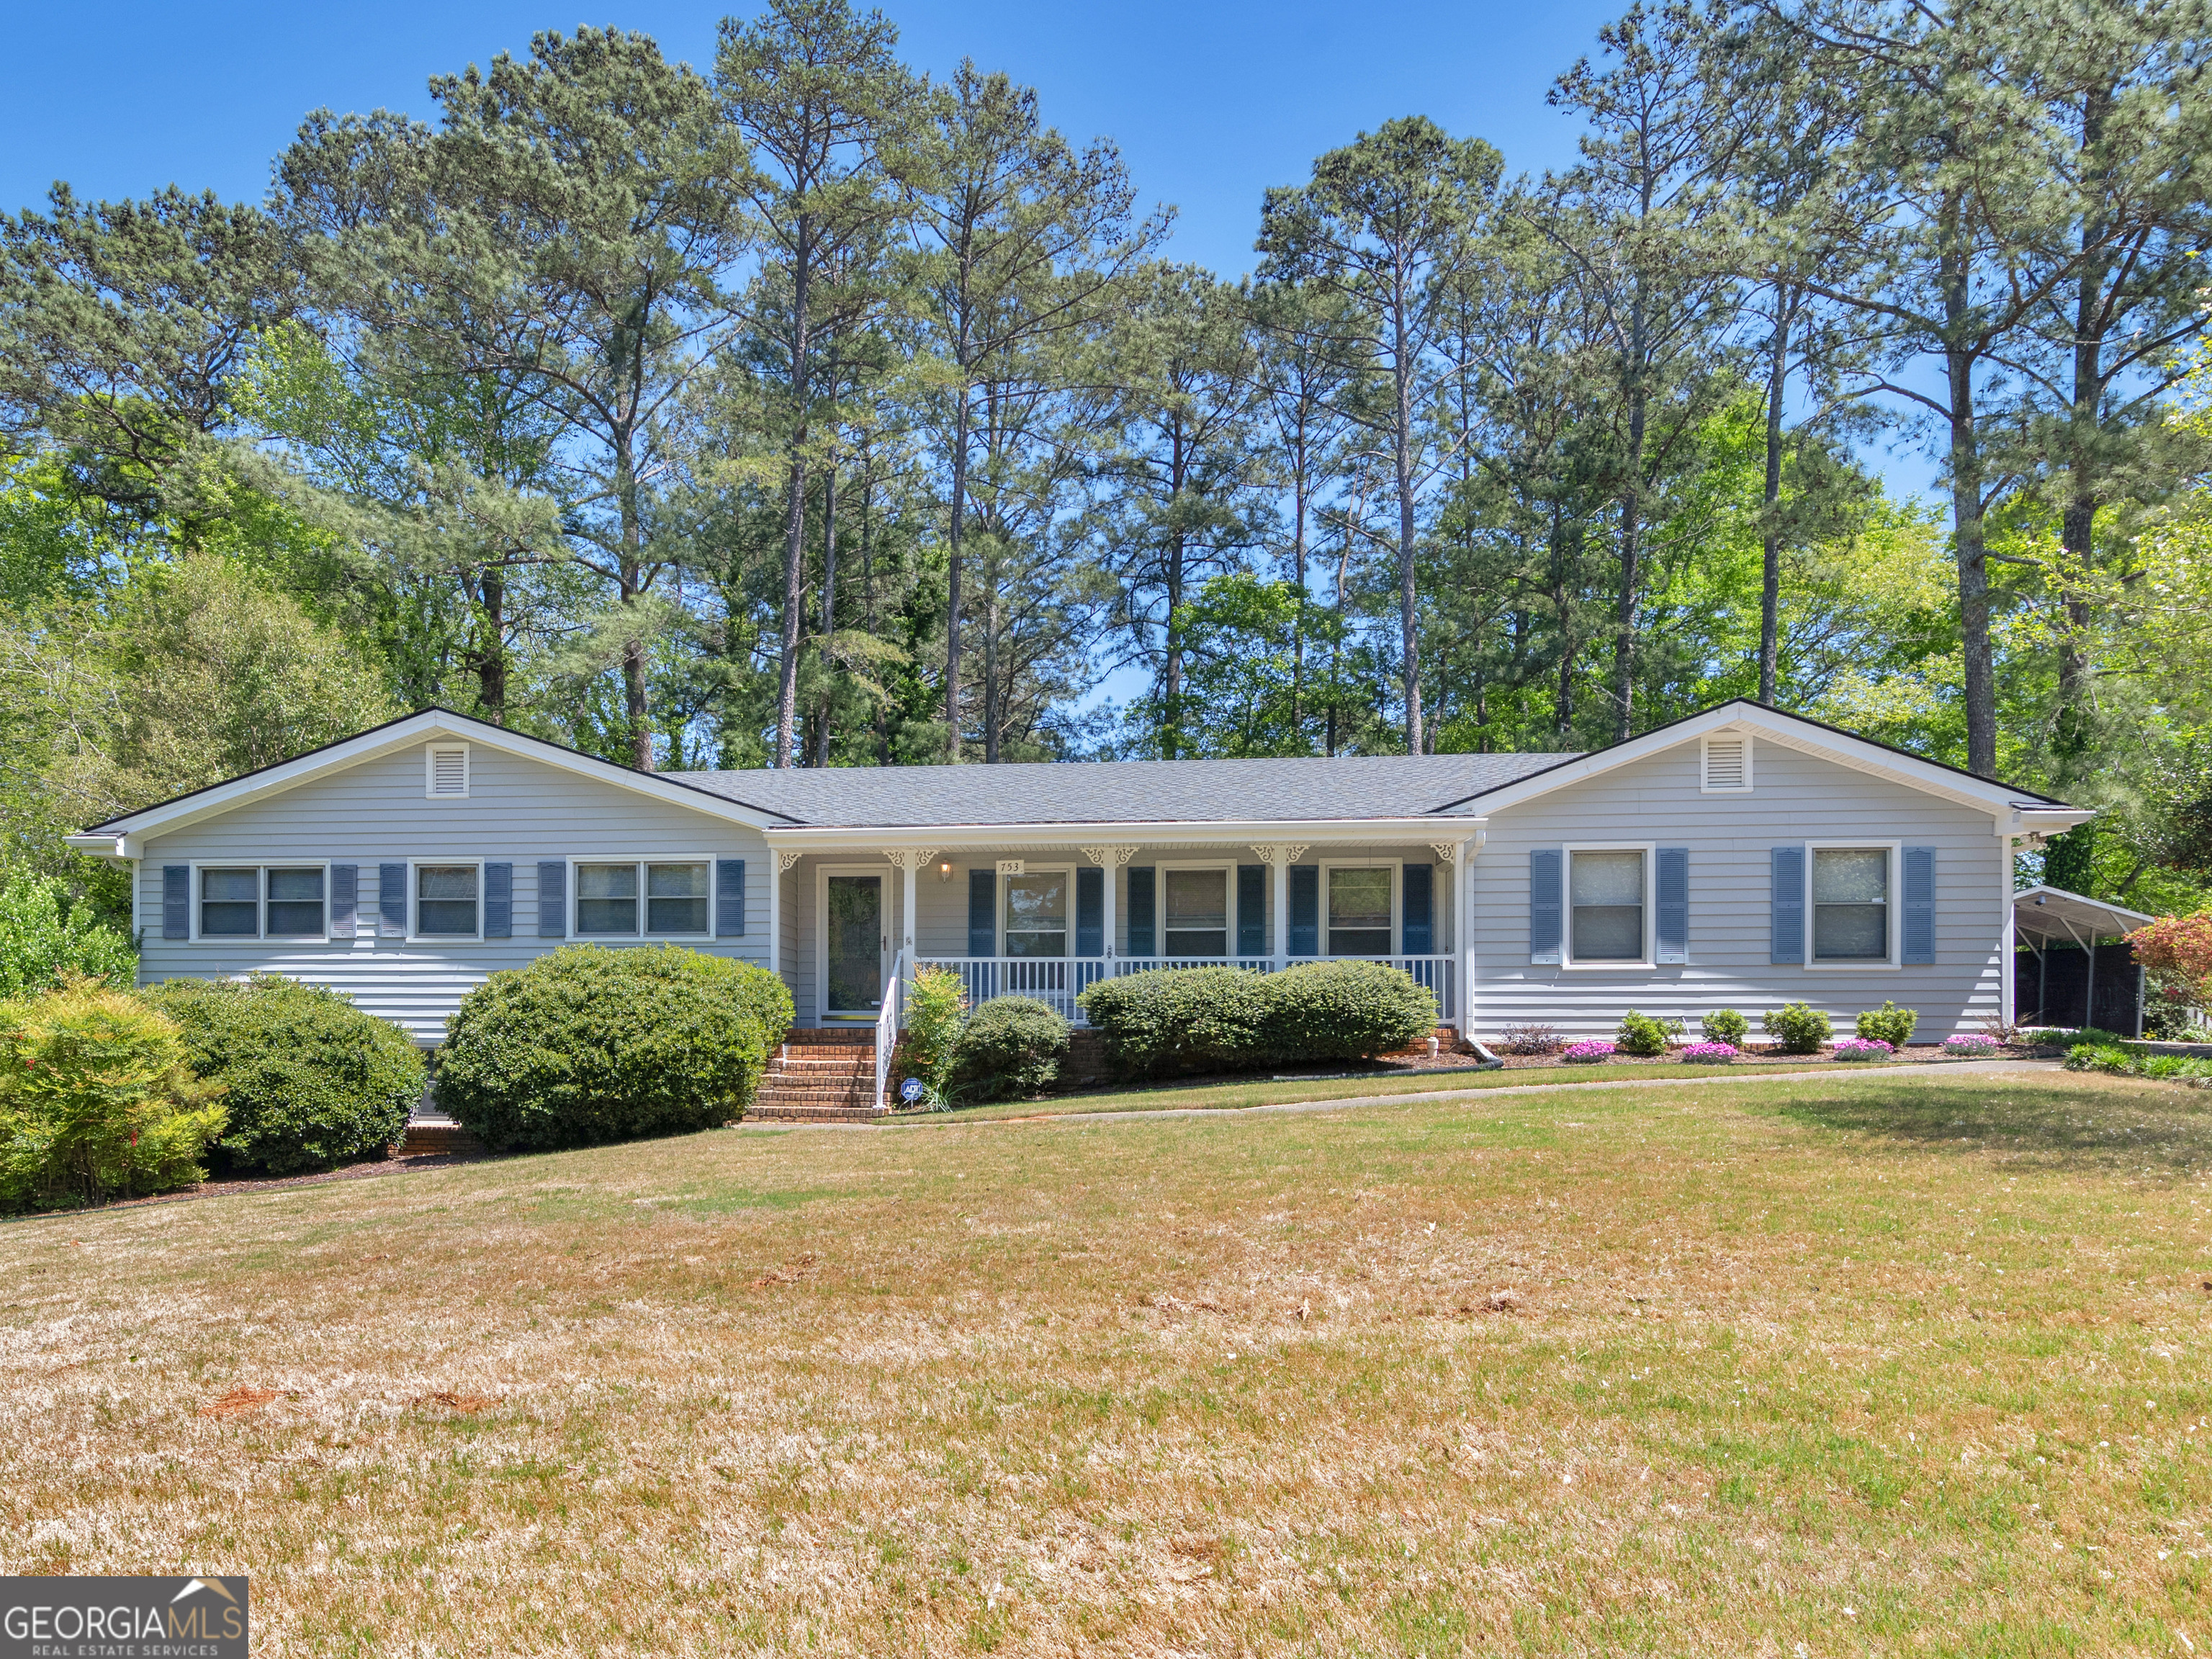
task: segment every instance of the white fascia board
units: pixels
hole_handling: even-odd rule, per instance
[[[451,736],[710,816],[762,830],[784,820],[757,808],[702,790],[623,768],[502,728],[432,709],[261,771],[113,819],[108,825],[71,841],[129,838],[135,842],[152,835],[165,834],[436,738]]]
[[[2059,829],[2095,816],[2088,810],[2021,802],[2014,789],[2001,783],[1978,779],[1756,704],[1730,702],[1639,737],[1472,798],[1466,805],[1491,814],[1718,733],[1738,731],[1844,767],[1887,779],[1991,816],[2002,823],[2014,819],[2047,820]],[[2009,833],[2030,833],[2045,827],[2041,822],[2030,822]]]
[[[1109,821],[1071,824],[1066,823],[876,827],[792,826],[765,830],[770,846],[793,851],[923,848],[946,850],[1000,848],[1077,849],[1087,845],[1135,842],[1141,845],[1300,841],[1311,844],[1356,844],[1384,836],[1413,840],[1480,842],[1486,819],[1460,815],[1424,815],[1351,820]]]

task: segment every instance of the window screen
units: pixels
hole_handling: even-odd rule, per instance
[[[1644,854],[1640,851],[1577,851],[1571,855],[1570,891],[1572,960],[1578,962],[1639,961],[1643,958],[1644,932]]]
[[[1328,953],[1333,956],[1387,956],[1391,952],[1393,872],[1387,867],[1331,869],[1328,873]]]
[[[1067,955],[1070,880],[1066,872],[1036,872],[1005,878],[1006,953],[1009,957],[1055,957]]]
[[[266,872],[267,932],[272,937],[320,937],[325,933],[324,874],[320,869],[270,869]]]
[[[424,866],[416,868],[416,933],[423,937],[474,937],[477,932],[478,870],[473,866]]]
[[[647,864],[647,931],[654,934],[703,933],[708,933],[708,867],[704,863]]]
[[[1170,870],[1164,872],[1165,916],[1165,955],[1171,958],[1224,958],[1228,952],[1227,872],[1219,870]]]
[[[254,937],[259,933],[259,871],[255,868],[204,869],[200,872],[201,892],[200,933],[204,937]]]
[[[580,934],[635,934],[639,930],[638,898],[638,866],[633,863],[616,864],[580,864],[576,866],[576,931]]]
[[[1888,955],[1887,894],[1890,856],[1886,849],[1819,849],[1813,854],[1814,957],[1816,961],[1885,960]]]

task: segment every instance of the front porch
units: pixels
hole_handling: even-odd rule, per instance
[[[1009,994],[1036,997],[1081,1027],[1080,993],[1097,980],[1161,969],[1228,966],[1267,974],[1314,958],[1365,958],[1399,967],[1436,994],[1441,1023],[1464,1029],[1463,920],[1458,913],[1480,829],[1472,825],[1445,840],[1431,820],[1416,842],[1382,841],[1376,825],[1328,825],[1334,834],[1293,841],[1200,841],[946,845],[944,832],[916,845],[858,846],[848,834],[830,847],[791,844],[801,833],[769,835],[776,874],[770,886],[771,963],[790,985],[800,1028],[898,1027],[903,986],[926,967],[957,973],[972,1004]]]

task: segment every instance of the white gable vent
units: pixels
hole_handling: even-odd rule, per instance
[[[1702,744],[1701,793],[1747,793],[1752,789],[1751,741],[1747,735],[1735,733],[1706,737]]]
[[[465,798],[470,794],[470,753],[468,745],[432,745],[426,750],[426,795],[429,797]]]

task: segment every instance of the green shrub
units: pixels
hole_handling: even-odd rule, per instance
[[[1623,1018],[1616,1032],[1615,1048],[1618,1052],[1641,1057],[1662,1057],[1668,1050],[1669,1033],[1667,1025],[1659,1019],[1644,1015],[1632,1009]]]
[[[1232,967],[1149,971],[1096,981],[1078,997],[1087,1019],[1101,1034],[1106,1062],[1118,1074],[1134,1078],[1243,1069],[1268,1062],[1264,1030],[1273,1005],[1265,988],[1269,976]]]
[[[920,1080],[924,1087],[923,1106],[929,1110],[943,1109],[966,1004],[964,984],[959,973],[934,967],[917,973],[904,995],[904,1060],[906,1075]]]
[[[236,1164],[279,1175],[327,1167],[351,1158],[379,1154],[402,1135],[410,1112],[422,1094],[426,1070],[420,1051],[399,1027],[356,1009],[343,994],[271,974],[240,981],[172,980],[140,994],[177,1024],[184,1036],[189,1064],[201,1077],[223,1084],[228,1121],[216,1148]]]
[[[2126,1076],[2134,1071],[2139,1058],[2129,1050],[2114,1044],[2084,1042],[2071,1046],[2065,1058],[2064,1067],[2071,1071],[2092,1071]]]
[[[186,1063],[185,1042],[175,1023],[132,996],[87,980],[71,980],[58,992],[0,1004],[0,1206],[15,1208],[94,1203],[112,1197],[167,1190],[205,1179],[203,1152],[225,1125],[219,1086],[194,1079]]]
[[[1903,1050],[1917,1026],[1917,1014],[1916,1010],[1898,1007],[1893,1001],[1886,1000],[1881,1010],[1863,1012],[1856,1017],[1855,1030],[1859,1038],[1887,1042],[1893,1049]]]
[[[950,1093],[963,1100],[983,1101],[1028,1097],[1042,1092],[1056,1080],[1071,1042],[1069,1024],[1047,1003],[1027,996],[1008,995],[988,1000],[970,1012],[960,1028],[951,1067]]]
[[[2070,1049],[2081,1044],[2101,1045],[2118,1045],[2133,1040],[2118,1034],[2092,1027],[2075,1030],[2051,1030],[2037,1032],[2030,1040],[2038,1047],[2053,1047]]]
[[[571,945],[539,957],[523,969],[495,974],[468,994],[453,1018],[437,1062],[437,1099],[452,1115],[494,1148],[548,1148],[676,1133],[713,1127],[738,1115],[750,1101],[769,1053],[782,1040],[793,1016],[790,996],[780,977],[762,969],[676,946],[620,948]]]
[[[2138,1067],[2141,1075],[2148,1079],[2167,1081],[2212,1077],[2212,1060],[2181,1055],[2155,1055],[2141,1059]]]
[[[1359,1059],[1401,1049],[1432,1034],[1438,1020],[1435,996],[1401,969],[1370,961],[1342,960],[1303,963],[1266,977],[1263,994],[1269,1009],[1261,1031],[1266,1064],[1284,1064]]]
[[[1742,1013],[1733,1009],[1722,1009],[1707,1015],[1701,1023],[1702,1034],[1706,1042],[1724,1043],[1741,1048],[1749,1030],[1749,1021]]]
[[[131,941],[121,931],[100,922],[88,907],[68,902],[66,890],[59,880],[19,872],[9,875],[0,892],[0,1000],[52,990],[73,975],[104,983],[115,989],[128,989],[136,979],[137,958]]]
[[[1762,1016],[1762,1030],[1776,1038],[1784,1053],[1803,1054],[1816,1053],[1831,1036],[1832,1028],[1828,1016],[1802,1002],[1789,1004],[1778,1011],[1769,1011]]]

